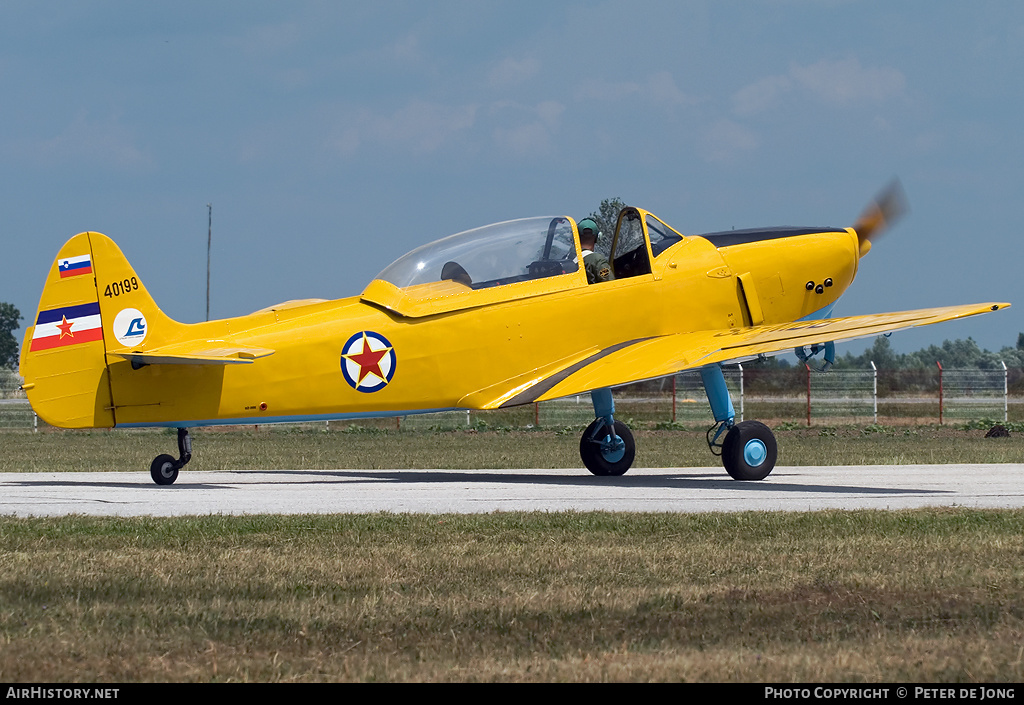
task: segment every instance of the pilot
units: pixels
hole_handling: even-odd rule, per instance
[[[441,280],[450,280],[464,285],[468,287],[472,287],[472,281],[470,276],[462,266],[452,260],[444,264],[441,274]]]
[[[580,243],[582,251],[584,267],[587,275],[588,283],[593,284],[599,282],[611,281],[615,278],[608,260],[605,256],[594,251],[597,239],[600,233],[596,222],[590,218],[584,218],[578,225]]]

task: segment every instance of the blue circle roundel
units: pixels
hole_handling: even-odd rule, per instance
[[[396,364],[396,355],[393,347],[387,339],[378,333],[370,331],[362,331],[351,336],[342,348],[340,364],[343,374],[348,384],[359,392],[370,393],[381,390],[389,384],[394,375]]]

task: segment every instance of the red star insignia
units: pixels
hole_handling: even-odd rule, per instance
[[[380,367],[380,361],[390,352],[391,348],[386,348],[374,351],[370,349],[365,333],[362,339],[363,348],[361,352],[357,353],[344,355],[345,358],[359,365],[360,369],[359,375],[357,381],[357,387],[370,374],[375,375],[382,380],[386,379],[384,374]]]
[[[70,330],[74,324],[74,323],[67,320],[66,316],[62,316],[62,323],[56,326],[61,332],[59,340],[67,336],[74,337],[74,333]]]

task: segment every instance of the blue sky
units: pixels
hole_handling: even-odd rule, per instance
[[[213,203],[211,318],[241,315],[287,299],[354,296],[391,261],[419,244],[487,223],[535,215],[585,216],[610,196],[650,210],[686,233],[771,225],[851,225],[870,198],[896,175],[902,180],[912,211],[863,259],[857,280],[835,310],[838,316],[990,300],[1017,303],[1007,312],[892,335],[891,342],[901,352],[968,335],[990,350],[1013,344],[1024,327],[1021,214],[1024,179],[1024,2],[859,1],[397,2],[59,2],[7,0],[0,7],[0,187],[3,254],[0,258],[0,297],[32,319],[47,269],[61,244],[77,232],[98,229],[116,240],[165,312],[186,323],[205,319],[207,203]],[[840,345],[839,350],[863,351],[869,340]]]

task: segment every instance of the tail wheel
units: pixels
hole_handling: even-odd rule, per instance
[[[192,456],[192,443],[188,428],[180,427],[177,431],[177,440],[180,457],[176,459],[172,455],[162,454],[154,459],[151,465],[151,477],[157,485],[169,485],[174,483],[177,478],[179,470],[189,463]]]
[[[584,464],[591,473],[600,476],[621,476],[630,468],[635,457],[635,443],[629,428],[619,420],[614,422],[615,439],[608,433],[606,421],[597,418],[583,433],[580,443],[580,454]]]
[[[155,483],[159,485],[169,485],[174,483],[177,478],[179,469],[179,461],[171,455],[163,454],[156,457],[151,464],[151,476]]]
[[[774,468],[777,458],[777,443],[770,429],[759,421],[745,421],[734,426],[727,434],[723,444],[722,453],[723,464],[730,476],[737,480],[761,480],[768,476]]]

